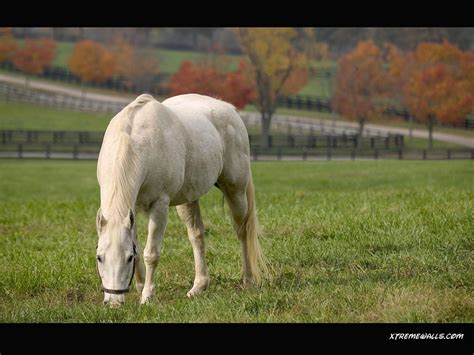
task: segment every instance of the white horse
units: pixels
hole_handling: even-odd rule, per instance
[[[204,230],[198,200],[214,186],[218,187],[223,193],[231,211],[235,230],[241,243],[243,274],[243,284],[245,288],[259,282],[263,273],[267,270],[258,238],[259,230],[256,213],[254,187],[250,167],[248,134],[239,114],[231,104],[202,95],[190,94],[175,96],[160,103],[151,96],[145,94],[139,96],[115,116],[110,122],[105,133],[97,164],[97,176],[100,187],[100,207],[97,213],[96,225],[99,237],[97,248],[97,268],[101,278],[105,304],[118,305],[124,302],[124,295],[128,290],[135,273],[137,290],[141,293],[141,303],[149,303],[155,294],[154,275],[160,256],[160,249],[167,221],[169,206],[176,206],[178,214],[187,227],[188,237],[193,249],[195,265],[195,281],[187,296],[192,297],[206,290],[209,284],[209,276],[205,259]],[[139,248],[135,220],[135,209],[143,210],[149,216],[147,240],[143,255],[145,270],[142,263]]]

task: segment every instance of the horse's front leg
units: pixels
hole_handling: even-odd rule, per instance
[[[141,298],[141,304],[150,303],[156,292],[156,289],[154,283],[154,274],[160,258],[161,245],[165,231],[168,215],[169,205],[169,201],[165,200],[161,200],[154,202],[149,212],[148,234],[146,245],[144,252],[144,260],[146,269],[145,282]]]

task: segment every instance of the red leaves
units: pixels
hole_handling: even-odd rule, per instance
[[[380,107],[376,103],[377,98],[385,92],[385,87],[387,84],[387,78],[386,73],[383,67],[384,63],[380,50],[372,41],[359,42],[357,47],[351,52],[342,57],[339,61],[337,73],[335,103],[336,109],[350,119],[360,121],[370,120],[376,118],[380,112]]]
[[[9,28],[0,28],[0,63],[11,59],[13,55],[17,48],[16,42],[15,41],[13,37],[12,30]]]
[[[26,39],[24,45],[24,46],[16,51],[13,57],[13,63],[17,68],[25,73],[34,75],[41,74],[47,66],[51,64],[55,57],[56,51],[56,46],[55,42],[49,39]]]
[[[430,124],[435,120],[444,123],[461,123],[467,115],[474,111],[474,57],[472,52],[463,52],[446,41],[441,44],[433,43],[423,43],[418,46],[414,54],[414,63],[410,78],[405,89],[406,102],[410,110],[418,120]]]
[[[170,95],[177,95],[187,93],[197,93],[219,98],[229,102],[238,108],[242,108],[255,97],[255,93],[254,86],[248,72],[248,64],[242,60],[239,64],[238,70],[233,72],[226,71],[220,67],[219,63],[193,63],[190,61],[184,61],[178,71],[170,79],[168,86],[170,90]]]

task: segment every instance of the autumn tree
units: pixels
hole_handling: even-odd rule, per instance
[[[378,99],[387,91],[387,81],[386,72],[384,68],[384,60],[380,50],[372,40],[359,42],[353,51],[343,56],[338,62],[334,103],[335,109],[350,120],[358,121],[359,125],[359,135],[362,135],[366,122],[376,120],[381,114],[382,106],[378,103]]]
[[[53,40],[45,38],[40,39],[26,39],[23,46],[16,51],[13,57],[13,62],[14,66],[26,75],[26,83],[28,86],[29,75],[38,75],[43,73],[46,67],[52,63],[56,54],[56,44]]]
[[[14,39],[12,29],[10,28],[0,28],[0,64],[6,61],[7,61],[11,60],[17,47],[16,43]]]
[[[84,40],[77,43],[68,61],[69,67],[72,73],[79,77],[82,83],[101,83],[113,77],[116,72],[116,62],[111,52],[106,48],[100,44],[91,40]],[[84,86],[83,88],[83,95],[84,93]]]
[[[250,60],[257,93],[255,104],[261,114],[261,147],[265,148],[269,148],[269,136],[272,117],[276,110],[277,106],[278,100],[285,92],[285,85],[292,76],[305,71],[307,64],[307,58],[303,51],[297,47],[298,32],[292,28],[237,28],[236,32],[240,45]],[[292,80],[293,84],[297,83],[302,86],[294,86],[289,92],[296,93],[306,82],[299,80]],[[288,87],[286,93],[288,94]]]
[[[417,46],[414,55],[414,62],[410,78],[405,87],[405,100],[411,113],[415,116],[417,120],[423,122],[427,125],[429,133],[429,147],[432,148],[432,138],[434,125],[439,122],[452,124],[461,123],[469,113],[474,112],[474,53],[462,51],[457,47],[446,41],[442,43],[422,43]]]
[[[249,64],[245,61],[241,59],[237,71],[228,71],[220,62],[212,61],[206,61],[195,63],[188,61],[184,61],[177,72],[170,77],[168,87],[170,91],[170,95],[177,95],[187,93],[197,93],[219,98],[223,100],[231,103],[239,109],[245,107],[255,96],[254,84],[249,74]]]
[[[126,40],[122,37],[118,38],[115,38],[111,49],[115,59],[116,67],[116,74],[122,77],[125,81],[126,86],[135,88],[139,91],[150,91],[154,78],[159,72],[159,66],[158,59],[150,51],[144,50],[139,51]]]

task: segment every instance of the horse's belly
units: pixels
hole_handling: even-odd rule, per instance
[[[217,139],[212,143],[213,139],[209,139],[193,146],[188,152],[187,157],[183,184],[180,190],[170,201],[170,205],[177,205],[194,202],[207,192],[213,187],[221,173],[223,168],[223,158],[222,149],[220,143]]]

